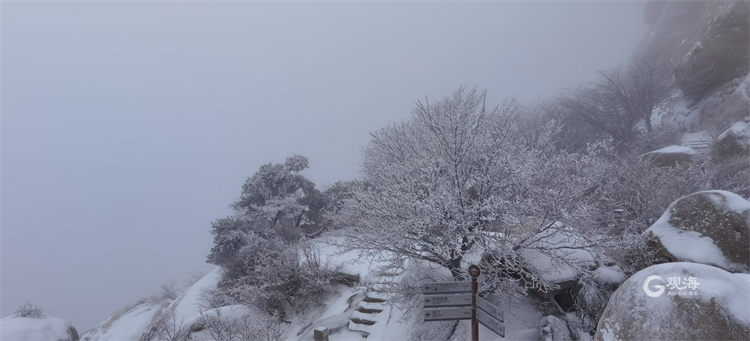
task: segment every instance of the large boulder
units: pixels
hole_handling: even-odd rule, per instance
[[[579,281],[583,272],[594,271],[599,265],[600,256],[594,249],[589,246],[590,242],[585,237],[578,234],[568,227],[558,223],[534,235],[529,239],[533,241],[518,251],[519,260],[527,271],[519,275],[528,283],[537,283],[528,290],[534,296],[547,299],[552,298],[566,311],[572,311],[575,307],[575,300],[581,288]]]
[[[750,274],[734,274],[712,266],[693,263],[680,262],[655,265],[647,268],[633,275],[620,286],[611,297],[599,321],[594,339],[599,341],[612,340],[750,340]]]
[[[79,341],[79,336],[75,328],[68,322],[59,318],[44,316],[38,318],[26,317],[11,316],[0,319],[0,340],[39,341]]]
[[[688,261],[717,266],[726,270],[736,272],[747,272],[750,267],[750,202],[736,194],[725,191],[702,191],[677,199],[649,229],[644,232],[649,238],[649,246],[657,255],[667,261]]]
[[[714,153],[721,158],[729,158],[750,153],[750,127],[746,122],[740,121],[735,123],[728,129],[720,135],[718,136],[714,145]]]
[[[696,151],[690,147],[673,145],[656,150],[641,155],[642,159],[655,167],[663,167],[684,165],[690,162],[696,153]]]
[[[734,1],[720,4],[714,16],[687,54],[675,67],[675,77],[678,85],[686,97],[696,100],[704,97],[707,93],[723,83],[748,73],[750,36],[748,1]]]

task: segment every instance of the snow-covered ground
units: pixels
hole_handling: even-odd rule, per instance
[[[356,251],[344,251],[334,244],[341,241],[326,238],[314,241],[321,260],[339,269],[343,273],[360,275],[361,282],[353,286],[335,285],[333,292],[318,307],[311,307],[303,314],[290,316],[287,323],[282,323],[281,339],[293,341],[311,340],[315,329],[327,329],[331,341],[363,340],[366,334],[366,340],[386,341],[393,340],[405,340],[410,335],[421,330],[440,329],[446,322],[422,322],[420,310],[407,315],[403,307],[394,303],[394,298],[384,290],[390,285],[415,274],[420,271],[434,271],[439,274],[448,275],[447,271],[436,268],[424,268],[426,264],[411,263],[398,273],[381,271],[385,260],[375,257],[367,257]],[[216,268],[188,288],[172,302],[144,302],[120,313],[85,334],[82,339],[89,341],[136,341],[149,325],[153,317],[163,309],[174,309],[175,320],[185,327],[192,325],[202,318],[210,318],[219,315],[225,318],[246,316],[253,313],[244,307],[230,306],[207,310],[203,298],[203,293],[216,287],[222,270]],[[538,332],[537,324],[542,315],[535,306],[533,298],[503,298],[499,305],[503,307],[506,321],[506,340],[536,340]],[[467,340],[470,330],[468,321],[461,321],[451,341]],[[483,326],[479,326],[482,340],[504,340]],[[204,332],[197,332],[192,336],[197,340],[209,339]]]
[[[90,340],[107,341],[116,341],[120,340],[127,341],[137,341],[149,325],[152,319],[161,309],[161,304],[157,303],[143,303],[115,316],[91,330],[83,335],[82,339],[86,341]]]
[[[168,309],[173,309],[175,320],[183,323],[190,320],[194,320],[206,307],[203,297],[204,291],[216,288],[222,273],[221,269],[218,267],[211,271],[191,286],[181,295],[176,298],[170,305]]]
[[[199,318],[202,310],[206,310],[202,299],[203,291],[215,288],[222,270],[217,267],[188,288],[172,302],[167,301],[155,302],[146,301],[113,316],[108,320],[82,335],[82,340],[91,341],[138,341],[156,315],[165,309],[173,309],[175,322],[180,325],[187,325],[190,321],[194,321]]]

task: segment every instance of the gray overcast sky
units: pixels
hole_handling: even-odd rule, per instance
[[[627,62],[645,30],[641,3],[559,2],[555,3],[377,4],[117,3],[18,4],[2,3],[2,295],[2,315],[9,315],[20,302],[33,301],[50,314],[69,319],[82,332],[105,320],[115,309],[156,291],[162,283],[187,281],[191,274],[209,270],[203,259],[210,247],[209,222],[229,213],[229,204],[238,197],[242,181],[266,161],[278,162],[295,153],[309,156],[311,168],[306,174],[321,187],[358,176],[360,152],[369,139],[368,133],[395,120],[407,118],[417,98],[446,96],[462,85],[486,88],[493,103],[514,95],[527,103],[550,96],[592,77],[596,71]]]

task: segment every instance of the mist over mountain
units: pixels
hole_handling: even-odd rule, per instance
[[[467,280],[469,264],[481,267],[480,294],[505,312],[504,336],[482,324],[482,340],[744,339],[750,335],[748,272],[750,268],[750,150],[749,5],[744,1],[648,2],[452,3],[109,3],[2,3],[2,286],[2,339],[125,340],[463,340],[471,333],[469,321],[425,322],[423,283]],[[655,275],[663,279],[666,294],[653,296],[644,283]],[[690,284],[675,292],[674,279],[683,275]],[[693,329],[685,309],[706,323]]]

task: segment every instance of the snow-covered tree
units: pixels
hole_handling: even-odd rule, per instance
[[[214,242],[206,261],[220,266],[225,270],[219,288],[236,303],[251,305],[282,316],[289,307],[296,309],[314,301],[327,292],[332,273],[324,264],[320,264],[300,243],[303,237],[313,236],[323,229],[322,211],[325,205],[324,197],[315,187],[313,183],[299,173],[309,166],[307,159],[301,156],[292,156],[283,164],[267,164],[260,167],[259,171],[248,179],[243,186],[240,200],[234,204],[235,214],[212,222],[212,231]]]
[[[572,154],[556,151],[549,142],[558,128],[552,123],[530,131],[519,129],[518,106],[512,101],[493,108],[486,108],[484,92],[460,89],[454,95],[434,103],[418,102],[413,116],[409,121],[392,125],[372,134],[372,140],[365,152],[363,166],[364,177],[340,215],[346,226],[347,246],[388,257],[396,267],[406,258],[418,259],[446,267],[457,280],[464,277],[462,266],[465,256],[480,244],[483,249],[491,246],[502,253],[516,253],[520,248],[533,244],[532,236],[543,229],[556,228],[555,221],[563,221],[577,227],[584,222],[588,207],[582,199],[597,168],[595,158],[588,154]]]
[[[624,151],[634,143],[654,133],[651,116],[656,107],[666,99],[671,89],[673,75],[666,56],[657,53],[652,56],[636,59],[626,68],[600,72],[596,82],[559,98],[557,104],[557,109],[568,123],[566,128],[575,131],[587,131],[586,126],[611,137],[615,146]],[[638,125],[642,122],[646,132],[642,132]]]
[[[253,177],[248,178],[242,188],[241,198],[234,206],[238,213],[251,220],[253,225],[262,225],[265,230],[274,230],[276,234],[289,241],[297,239],[303,235],[313,235],[321,229],[321,209],[325,204],[321,195],[312,182],[299,173],[308,167],[308,159],[302,156],[296,155],[287,159],[284,164],[264,164]]]

